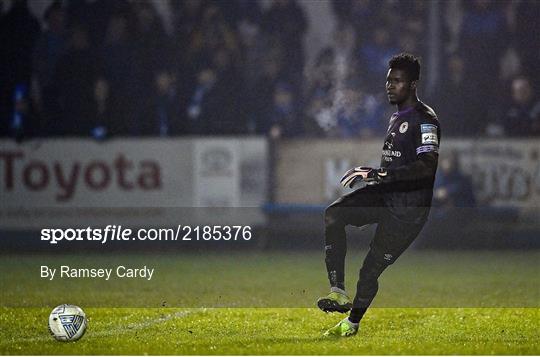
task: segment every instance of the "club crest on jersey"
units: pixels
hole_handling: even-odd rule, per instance
[[[400,125],[399,130],[400,133],[405,133],[408,129],[408,122],[404,122]]]

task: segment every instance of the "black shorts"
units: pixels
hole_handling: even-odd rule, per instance
[[[329,206],[338,220],[345,224],[360,227],[370,224],[378,224],[376,231],[375,236],[370,245],[373,254],[391,264],[406,250],[418,235],[425,224],[425,220],[421,220],[420,223],[406,221],[399,219],[385,206],[382,192],[375,186],[368,186],[341,197]]]

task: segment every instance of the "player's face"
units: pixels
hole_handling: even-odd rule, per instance
[[[413,86],[412,82],[408,80],[406,73],[402,70],[398,69],[389,69],[387,76],[386,84],[386,88],[388,99],[390,104],[394,105],[398,105],[402,103],[409,98],[412,92]]]

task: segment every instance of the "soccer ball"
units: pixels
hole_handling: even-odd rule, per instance
[[[53,309],[49,316],[48,327],[51,334],[57,341],[75,341],[81,338],[85,333],[87,326],[87,320],[86,315],[80,307],[74,305],[65,304],[57,306]]]

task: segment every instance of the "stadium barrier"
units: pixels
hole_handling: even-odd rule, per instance
[[[208,216],[205,207],[241,208],[260,207],[265,203],[268,177],[267,142],[261,138],[216,139],[212,138],[189,138],[185,139],[122,139],[99,142],[88,139],[36,140],[18,144],[11,141],[0,141],[0,190],[2,198],[0,202],[0,229],[37,229],[45,226],[76,227],[94,224],[140,224],[143,220],[145,225],[175,224],[179,218],[191,215],[187,221],[193,224]],[[229,219],[241,219],[250,224],[264,224],[264,217],[259,210],[247,209],[228,209]],[[222,215],[210,214],[213,224],[223,219]]]
[[[537,212],[540,205],[540,143],[536,140],[469,139],[465,140],[453,139],[443,140],[441,151],[441,159],[452,153],[458,156],[461,172],[472,178],[474,192],[479,206],[492,207],[515,207],[526,213],[530,211]],[[284,205],[315,205],[328,204],[341,195],[350,191],[341,187],[338,182],[345,171],[354,166],[366,166],[379,167],[382,144],[377,140],[295,140],[284,142],[276,146],[278,160],[275,167],[276,183],[276,203]]]
[[[428,224],[414,245],[423,248],[481,248],[485,249],[504,248],[531,248],[540,247],[540,242],[537,237],[540,231],[540,143],[536,140],[443,139],[440,155],[439,168],[441,172],[441,162],[452,155],[458,158],[460,172],[472,179],[472,192],[476,198],[476,205],[461,207],[433,207]],[[339,179],[346,170],[355,166],[366,166],[378,167],[382,144],[377,140],[293,140],[276,145],[274,173],[275,191],[275,202],[266,208],[271,215],[274,229],[281,231],[273,236],[283,236],[291,226],[304,231],[297,234],[298,239],[289,245],[314,245],[313,241],[322,244],[323,209],[337,198],[351,191],[340,186]],[[348,233],[359,237],[349,242],[365,249],[371,240],[372,232],[358,232],[352,230]],[[287,225],[279,222],[290,221]]]
[[[278,248],[320,248],[323,230],[322,215],[325,206],[347,191],[339,186],[339,177],[350,167],[360,165],[378,166],[381,147],[379,140],[289,140],[270,143],[265,138],[206,138],[146,139],[132,138],[98,142],[87,139],[55,139],[30,141],[19,144],[6,140],[0,142],[0,232],[10,232],[9,237],[21,237],[20,233],[47,228],[102,226],[113,224],[134,227],[168,227],[178,225],[252,225],[258,242],[249,242],[246,246]],[[434,208],[424,235],[433,235],[441,227],[457,226],[461,231],[446,229],[434,240],[420,238],[416,244],[428,247],[528,247],[538,245],[540,180],[540,143],[534,140],[509,140],[450,139],[442,141],[441,160],[454,152],[459,158],[461,172],[472,177],[478,206],[474,208]],[[365,236],[360,247],[367,246],[369,233],[357,233]],[[155,247],[154,243],[144,242],[138,246]]]

